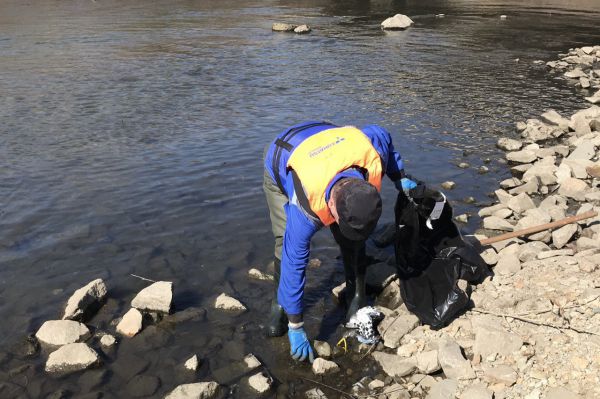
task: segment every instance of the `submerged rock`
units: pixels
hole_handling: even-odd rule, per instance
[[[109,334],[105,334],[101,337],[100,342],[100,344],[104,347],[109,348],[107,347],[111,347],[116,344],[116,340],[115,337]]]
[[[516,151],[521,149],[523,145],[521,141],[516,140],[508,138],[500,138],[497,143],[497,147],[505,151]]]
[[[220,398],[222,395],[222,387],[216,382],[212,381],[210,382],[205,382],[186,384],[179,385],[164,398],[166,399],[209,399]]]
[[[304,24],[295,28],[293,31],[298,34],[304,34],[309,33],[311,32],[311,28],[308,25]]]
[[[185,362],[184,365],[185,368],[192,371],[196,371],[197,370],[199,365],[198,356],[195,354]]]
[[[274,276],[270,274],[264,273],[261,271],[255,268],[251,268],[248,272],[249,277],[259,280],[268,281],[272,281],[274,280]]]
[[[396,14],[395,16],[388,18],[381,23],[382,29],[395,30],[402,30],[412,26],[414,22],[408,16],[401,14]]]
[[[224,293],[223,293],[217,297],[215,301],[215,308],[220,309],[232,311],[246,311],[247,309],[241,302],[234,298]]]
[[[262,373],[258,373],[248,378],[248,383],[256,392],[260,393],[264,393],[268,391],[271,387],[272,383],[273,382],[271,378],[266,376]]]
[[[58,346],[69,344],[86,340],[91,335],[89,329],[83,324],[79,322],[70,320],[51,320],[44,323],[36,333],[36,338],[41,342],[49,345]]]
[[[456,185],[456,183],[452,181],[446,181],[441,184],[441,187],[446,190],[452,190]]]
[[[72,320],[82,320],[90,317],[99,309],[106,299],[107,291],[106,285],[102,279],[97,279],[92,281],[85,286],[76,290],[70,298],[69,298],[62,318]]]
[[[305,398],[308,399],[328,399],[324,392],[322,391],[318,388],[313,388],[305,393]]]
[[[285,23],[273,23],[272,27],[272,31],[281,32],[292,32],[298,26],[294,25]]]
[[[137,295],[132,301],[131,306],[141,310],[154,311],[164,313],[169,313],[170,311],[172,300],[172,282],[163,281],[159,281],[145,288],[137,294]]]
[[[99,359],[98,354],[85,343],[74,343],[63,346],[51,354],[46,363],[45,370],[50,373],[69,373],[85,369],[93,366],[99,364]]]

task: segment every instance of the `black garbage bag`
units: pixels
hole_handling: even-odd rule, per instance
[[[444,327],[469,304],[471,289],[469,284],[479,284],[491,273],[475,247],[464,240],[452,219],[452,208],[446,200],[438,219],[431,221],[432,212],[438,202],[444,201],[445,197],[440,192],[428,189],[421,183],[417,188],[410,191],[412,202],[403,192],[399,193],[395,207],[396,234],[394,243],[397,269],[400,277],[401,295],[408,309],[418,317],[422,323],[427,324],[436,329]],[[457,285],[460,279],[467,281],[467,289],[463,290]]]

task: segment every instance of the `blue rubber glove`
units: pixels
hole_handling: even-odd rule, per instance
[[[410,179],[406,178],[402,178],[402,179],[396,181],[395,184],[396,188],[400,191],[401,189],[408,197],[409,195],[409,191],[414,188],[417,187],[417,183]]]
[[[302,327],[294,329],[289,327],[288,334],[291,349],[290,353],[293,359],[303,361],[308,358],[310,363],[313,363],[314,359],[314,354],[304,329]]]

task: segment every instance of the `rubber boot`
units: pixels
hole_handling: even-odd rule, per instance
[[[271,302],[271,306],[269,318],[269,322],[266,334],[269,337],[279,337],[285,335],[288,329],[288,319],[286,313],[277,300],[277,292],[279,284],[281,272],[281,261],[274,257],[274,277],[275,281],[274,296]]]
[[[342,248],[342,255],[346,277],[346,302],[348,305],[346,316],[346,323],[361,308],[367,306],[368,303],[366,295],[366,282],[365,278],[366,272],[366,263],[365,250],[364,246],[357,245],[351,248]]]

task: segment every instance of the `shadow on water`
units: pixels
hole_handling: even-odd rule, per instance
[[[253,351],[280,383],[279,393],[299,396],[310,387],[297,376],[311,377],[310,370],[289,360],[287,338],[264,340],[264,324],[273,289],[268,283],[247,280],[249,267],[265,269],[272,256],[272,238],[262,189],[262,149],[271,138],[288,125],[314,118],[354,124],[380,123],[391,132],[396,147],[405,159],[408,172],[433,185],[452,179],[458,186],[448,194],[457,213],[475,213],[477,205],[489,202],[488,192],[509,173],[494,145],[498,137],[514,135],[514,123],[553,108],[565,114],[586,106],[574,88],[531,63],[536,59],[549,60],[570,47],[599,43],[599,12],[596,0],[560,1],[265,1],[192,1],[118,2],[113,0],[48,2],[7,0],[0,3],[0,91],[4,100],[0,112],[0,276],[0,397],[43,397],[59,391],[74,397],[101,391],[107,397],[162,396],[180,383],[212,379],[216,372]],[[114,332],[113,320],[128,310],[132,297],[147,284],[129,274],[175,282],[175,309],[206,307],[206,318],[179,324],[149,326],[140,335],[101,352],[104,367],[56,380],[43,372],[47,351],[32,357],[25,356],[32,348],[25,338],[46,320],[58,318],[69,294],[94,278],[106,279],[111,298],[89,325],[93,333]],[[343,313],[328,293],[344,279],[336,245],[327,230],[316,235],[311,255],[322,260],[322,267],[307,270],[307,328],[310,335],[336,343]],[[349,375],[324,381],[346,390],[363,375],[378,374],[371,363],[352,353],[337,359]],[[212,310],[213,301],[222,291],[235,295],[250,309],[237,317]],[[381,20],[398,12],[412,16],[416,25],[404,32],[382,32],[379,27]],[[315,31],[303,36],[271,33],[273,21],[310,23]],[[391,220],[394,189],[385,183],[383,223]],[[181,364],[195,352],[203,361],[197,374],[183,371]],[[233,383],[234,397],[249,397],[244,384]],[[479,222],[475,216],[463,229],[471,233]],[[485,163],[491,172],[479,176],[476,169]],[[454,167],[459,161],[472,164],[467,170]],[[465,197],[475,197],[477,204],[463,203]],[[89,342],[99,349],[97,336]]]

